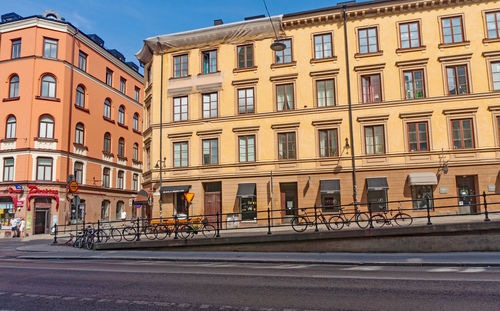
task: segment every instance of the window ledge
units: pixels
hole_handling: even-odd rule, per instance
[[[142,165],[142,161],[136,160],[132,160],[133,164],[140,165]]]
[[[75,104],[75,108],[84,112],[90,114],[90,113],[89,109],[82,107],[79,106]]]
[[[291,62],[279,64],[271,64],[270,68],[273,69],[278,68],[282,68],[287,67],[296,66],[296,61],[293,61]]]
[[[470,45],[470,41],[462,41],[464,42],[452,43],[442,43],[438,45],[438,48],[449,48],[453,47],[468,46]]]
[[[3,138],[5,139],[1,139],[0,142],[13,142],[17,141],[17,138]]]
[[[115,121],[111,119],[104,116],[103,117],[104,120],[109,122],[113,124],[115,124]]]
[[[316,59],[314,58],[315,59],[310,59],[310,63],[312,64],[319,63],[335,61],[337,61],[337,56],[332,56],[332,57]]]
[[[217,74],[221,72],[221,71],[218,70],[214,72],[204,73],[199,73],[198,76],[205,76]]]
[[[481,41],[484,43],[493,43],[500,42],[500,38],[486,38]]]
[[[412,48],[400,48],[396,49],[396,53],[404,53],[411,52],[422,51],[426,50],[426,46],[425,45],[421,46]]]
[[[77,143],[73,143],[74,147],[81,149],[84,149],[88,151],[88,147],[82,144]]]
[[[187,76],[173,77],[169,78],[169,80],[178,80],[187,79],[191,78],[191,75],[185,75]]]
[[[34,139],[35,141],[48,142],[58,142],[58,139],[50,138],[35,137]]]
[[[120,123],[116,123],[119,124],[117,125],[125,129],[128,129],[128,126],[124,124]]]
[[[239,68],[235,68],[233,69],[233,73],[246,72],[254,71],[258,69],[258,67],[257,66],[253,66],[251,67]]]
[[[383,51],[381,49],[380,51],[369,53],[357,53],[354,55],[356,59],[357,58],[371,57],[376,56],[381,56],[383,55]]]
[[[137,130],[133,129],[133,132],[137,134],[142,135],[142,132]]]
[[[104,151],[103,149],[102,154],[109,157],[113,157],[114,159],[114,154],[110,152]]]
[[[20,100],[20,99],[19,95],[18,97],[5,98],[1,101],[6,102],[15,101]]]
[[[43,100],[52,101],[59,102],[62,101],[58,98],[52,97],[39,96],[35,96],[35,99]]]
[[[117,159],[123,161],[127,161],[128,160],[127,157],[123,156],[117,155]]]

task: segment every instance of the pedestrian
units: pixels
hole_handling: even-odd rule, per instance
[[[125,226],[125,222],[126,220],[127,214],[125,210],[122,210],[121,215],[122,225]]]
[[[17,220],[14,218],[13,217],[10,221],[11,228],[12,234],[12,238],[16,237],[17,235],[18,228],[17,225]]]
[[[25,238],[25,230],[26,222],[24,218],[25,217],[21,218],[21,220],[19,228],[21,238]]]

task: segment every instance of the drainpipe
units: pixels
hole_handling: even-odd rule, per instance
[[[66,185],[68,182],[68,177],[70,170],[70,149],[72,121],[73,101],[72,103],[73,98],[74,68],[74,64],[75,44],[76,40],[75,38],[79,31],[79,30],[75,28],[75,32],[72,37],[72,44],[71,67],[70,82],[69,111],[68,126],[67,145],[66,156],[67,160],[66,169]],[[67,214],[66,213],[66,208],[67,204],[65,204],[64,211],[64,217],[66,218]],[[68,195],[66,195],[67,203],[70,204],[72,203],[68,199]],[[67,223],[67,219],[65,219],[65,223]],[[78,206],[77,211],[78,213]]]
[[[356,174],[355,153],[353,136],[353,128],[352,105],[350,77],[349,51],[348,46],[347,23],[346,8],[346,4],[343,7],[343,18],[344,30],[345,48],[346,68],[347,80],[348,102],[349,124],[351,147],[352,174],[353,186],[353,202],[356,211],[357,209],[357,203],[358,205],[357,196],[357,187]]]
[[[161,69],[160,80],[161,78],[160,85],[160,137],[159,141],[160,155],[160,170],[159,189],[160,193],[159,200],[159,213],[161,219],[162,217],[162,197],[161,193],[162,183],[162,167],[163,165],[162,160],[163,156],[162,151],[162,137],[163,119],[163,115],[162,110],[163,104],[163,63],[164,53],[160,43],[159,38],[157,38],[158,40],[157,44],[161,51],[160,56],[161,54]],[[148,70],[151,70],[151,66],[150,69]]]

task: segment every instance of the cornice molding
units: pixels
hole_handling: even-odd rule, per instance
[[[197,137],[198,136],[202,136],[215,135],[220,134],[222,133],[222,129],[213,129],[209,130],[201,130],[196,132]]]
[[[383,115],[365,116],[363,116],[357,117],[357,122],[361,122],[360,123],[364,122],[379,121],[383,121],[388,120],[389,116],[389,114],[385,114]]]
[[[278,81],[294,80],[297,79],[298,75],[298,73],[292,73],[294,74],[289,74],[274,76],[272,76],[268,79],[273,82]]]
[[[343,119],[339,118],[340,119],[321,120],[316,121],[312,121],[311,124],[314,126],[334,125],[337,125],[342,123]]]
[[[438,61],[441,62],[446,62],[459,61],[468,60],[472,58],[473,53],[469,53],[465,54],[456,55],[448,56],[444,56],[438,57]]]
[[[232,83],[233,86],[245,85],[252,84],[257,84],[259,80],[259,78],[253,78],[251,79],[233,80]]]
[[[292,123],[287,123],[273,124],[271,125],[271,129],[283,129],[298,128],[300,126],[300,122],[290,122]]]
[[[178,138],[191,137],[193,133],[194,132],[184,132],[180,133],[174,133],[168,134],[168,138]]]
[[[423,111],[419,112],[413,112],[401,113],[399,114],[399,118],[404,119],[409,118],[413,118],[428,117],[432,116],[433,112],[434,111]]]
[[[308,74],[312,77],[327,76],[336,75],[338,74],[340,70],[339,68],[335,68],[335,69],[326,70],[318,71],[313,71]]]
[[[378,70],[384,69],[385,67],[385,63],[380,63],[382,64],[374,64],[368,65],[356,66],[352,69],[357,72],[360,71]]]
[[[246,127],[237,127],[232,129],[232,130],[234,133],[249,132],[255,132],[259,130],[260,126],[248,126]]]
[[[425,58],[423,59],[419,59],[403,61],[399,61],[394,64],[398,67],[404,67],[420,65],[426,65],[428,62],[429,58]]]
[[[457,108],[448,109],[444,109],[443,112],[444,115],[464,114],[475,113],[476,113],[478,109],[477,105],[476,107]]]

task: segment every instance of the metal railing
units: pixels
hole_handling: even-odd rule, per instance
[[[269,235],[275,232],[303,232],[310,228],[316,232],[322,230],[341,230],[352,227],[366,230],[391,226],[432,225],[434,220],[443,223],[458,222],[457,217],[470,216],[467,221],[490,221],[491,215],[500,214],[500,193],[487,194],[484,192],[479,195],[471,195],[467,197],[453,197],[428,198],[417,200],[402,200],[351,204],[333,207],[317,206],[293,209],[279,209],[274,211],[269,208],[251,213],[221,213],[211,214],[154,218],[139,218],[131,220],[99,221],[92,223],[54,226],[54,243],[62,242],[68,245],[91,248],[97,243],[150,240],[205,238],[218,238],[222,236]],[[250,216],[249,219],[240,219],[241,216]],[[423,206],[426,208],[415,208],[415,206]],[[457,203],[466,202],[462,206]]]

